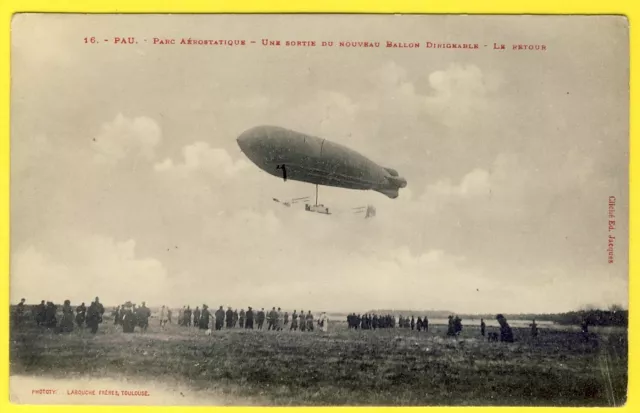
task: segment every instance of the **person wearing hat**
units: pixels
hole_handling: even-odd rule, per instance
[[[122,305],[121,315],[122,321],[122,328],[124,333],[132,333],[134,332],[137,321],[136,315],[135,315],[133,310],[134,306],[130,301],[128,301]]]
[[[218,310],[216,311],[215,316],[215,329],[217,330],[221,330],[224,324],[225,312],[223,309],[223,306],[220,306]]]
[[[20,324],[22,323],[24,319],[25,307],[25,303],[26,299],[22,298],[19,304],[17,304],[15,315],[15,322],[16,324]]]
[[[70,300],[66,299],[64,302],[62,310],[63,316],[60,325],[60,331],[63,333],[67,333],[73,331],[74,325],[73,312],[73,308],[71,307]]]
[[[76,316],[75,320],[77,325],[79,328],[83,327],[86,317],[86,312],[87,310],[85,305],[82,301],[81,305],[76,308]]]
[[[96,297],[94,301],[90,306],[87,313],[87,326],[91,328],[91,333],[95,334],[97,333],[99,324],[104,320],[102,320],[104,312],[105,311],[103,305],[99,301],[99,297]]]
[[[231,307],[228,307],[228,309],[226,313],[226,326],[228,329],[232,328],[233,324],[233,315],[234,315]]]
[[[254,314],[250,305],[248,309],[245,314],[245,329],[253,329],[254,318]]]
[[[263,326],[265,319],[265,312],[263,307],[257,314],[257,327],[260,331],[263,327]]]
[[[146,302],[143,301],[141,307],[138,308],[137,317],[136,317],[138,325],[141,329],[142,331],[146,331],[147,330],[151,313],[150,309],[146,306]]]
[[[209,323],[210,313],[206,304],[203,304],[202,309],[202,311],[200,315],[199,328],[202,329],[207,330],[209,327]]]
[[[313,316],[310,310],[309,310],[306,316],[306,327],[307,331],[313,331],[314,329],[314,323]]]

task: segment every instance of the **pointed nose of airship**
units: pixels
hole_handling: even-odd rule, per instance
[[[237,141],[238,145],[243,152],[246,153],[250,151],[250,147],[253,140],[254,140],[253,136],[249,133],[251,131],[246,131],[244,132],[238,136]]]
[[[264,142],[268,135],[268,131],[267,127],[259,126],[260,127],[255,127],[245,131],[238,136],[237,142],[241,150],[250,158],[255,154],[263,149],[262,147]]]

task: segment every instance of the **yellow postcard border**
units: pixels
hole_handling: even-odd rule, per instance
[[[27,413],[44,411],[70,413],[83,411],[104,412],[110,411],[183,412],[212,409],[207,407],[150,407],[98,406],[38,406],[16,405],[9,403],[9,248],[10,244],[9,193],[10,170],[9,123],[10,97],[10,28],[12,15],[19,12],[110,13],[376,13],[399,14],[417,13],[442,14],[614,14],[627,16],[630,26],[631,97],[630,114],[630,199],[629,308],[631,314],[629,328],[629,387],[627,403],[623,408],[602,408],[601,412],[612,411],[637,410],[640,404],[633,391],[637,388],[640,365],[634,345],[640,341],[639,318],[635,316],[635,302],[640,292],[634,278],[640,258],[636,240],[640,226],[632,216],[640,211],[638,204],[638,192],[633,186],[640,178],[640,168],[634,168],[634,150],[638,145],[638,122],[640,118],[640,94],[633,87],[638,80],[637,62],[640,57],[640,31],[634,28],[634,23],[640,22],[640,0],[573,0],[561,2],[557,0],[529,0],[517,2],[505,0],[481,2],[476,0],[424,1],[398,0],[390,2],[355,0],[349,2],[337,0],[308,0],[304,1],[282,0],[269,1],[249,0],[230,2],[199,0],[94,0],[85,4],[72,0],[4,0],[0,5],[0,86],[0,279],[6,288],[0,299],[0,353],[4,362],[0,362],[0,411]],[[490,412],[498,410],[507,412],[556,410],[560,408],[484,407],[436,407],[429,410],[452,411],[463,409]],[[365,408],[351,407],[334,408],[294,408],[298,411],[323,411],[333,409],[356,412]],[[232,407],[216,407],[216,409],[239,412],[266,408]],[[373,408],[377,410],[414,410],[424,408]],[[581,408],[561,408],[566,411],[585,410]],[[277,407],[269,410],[282,410],[291,408]]]

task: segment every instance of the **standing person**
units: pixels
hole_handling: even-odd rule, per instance
[[[582,320],[581,325],[581,333],[584,341],[587,342],[589,339],[589,325],[588,321],[586,317],[585,316]]]
[[[161,329],[163,329],[164,331],[165,325],[166,325],[168,321],[168,317],[167,310],[163,304],[161,308],[159,320]]]
[[[230,306],[228,309],[226,313],[226,328],[229,329],[232,327],[233,323],[233,312]]]
[[[298,315],[295,309],[291,316],[292,320],[290,330],[294,330],[293,331],[297,330],[298,326]]]
[[[535,321],[535,319],[534,318],[531,325],[530,323],[531,331],[531,335],[534,339],[535,338],[538,336],[538,329],[537,325]]]
[[[328,318],[326,314],[326,312],[322,312],[318,320],[318,324],[319,328],[322,332],[327,332],[328,330]]]
[[[306,328],[308,331],[312,331],[314,330],[313,315],[312,315],[310,310],[309,310],[306,316]]]
[[[277,316],[275,307],[273,307],[271,311],[267,314],[267,329],[268,331],[276,328],[275,321]]]
[[[457,336],[459,336],[461,334],[462,330],[462,325],[461,320],[457,315],[454,320],[455,334]]]
[[[115,310],[113,314],[114,316],[114,325],[116,326],[120,324],[121,324],[121,318],[122,316],[120,311],[120,307],[119,305],[115,307]]]
[[[141,330],[141,331],[145,332],[147,330],[149,323],[149,319],[151,315],[151,313],[150,309],[146,306],[146,302],[143,301],[141,307],[138,308],[138,310],[136,318],[137,323]]]
[[[244,328],[245,324],[245,315],[246,317],[245,310],[243,309],[241,309],[239,315],[239,324],[240,328]]]
[[[167,320],[169,324],[172,324],[172,312],[171,308],[167,307]]]
[[[206,304],[203,304],[199,322],[199,328],[204,330],[208,330],[209,328],[209,323],[210,313]]]
[[[286,329],[289,323],[289,316],[288,312],[285,312],[284,315],[284,328]]]
[[[428,332],[429,322],[427,316],[424,316],[423,321],[423,330],[426,332]]]
[[[82,301],[81,305],[76,308],[76,323],[79,329],[80,328],[82,327],[85,321],[86,317],[86,312],[87,310],[85,305]]]
[[[239,319],[239,315],[237,309],[233,311],[233,327],[234,329],[237,325]]]
[[[18,326],[20,324],[24,321],[25,307],[25,303],[26,299],[22,297],[21,302],[17,304],[15,314],[15,322]]]
[[[419,333],[422,329],[422,319],[419,315],[418,319],[417,317],[416,328]]]
[[[47,304],[45,311],[45,326],[51,328],[52,328],[57,326],[57,306],[55,306],[53,302],[49,301]]]
[[[133,333],[138,322],[138,317],[135,311],[137,311],[134,306],[129,300],[122,307],[121,313],[122,315],[122,327],[124,333]]]
[[[184,314],[184,320],[183,322],[185,326],[190,327],[191,325],[191,320],[192,312],[190,308],[190,306],[187,306],[185,311]]]
[[[133,324],[133,328],[138,325],[138,322],[139,310],[136,304],[132,304],[132,316],[131,321]]]
[[[247,312],[246,311],[246,316],[245,329],[253,329],[254,319],[254,314],[251,306],[249,306]]]
[[[179,326],[183,326],[184,324],[184,316],[186,308],[186,306],[183,306],[183,308],[179,309],[178,318],[178,324]]]
[[[119,306],[120,310],[119,309],[118,325],[122,325],[123,324],[123,320],[125,308],[124,305]]]
[[[455,334],[455,327],[453,315],[449,315],[448,320],[448,326],[447,335],[450,336],[454,336]]]
[[[90,327],[92,334],[96,334],[98,330],[99,325],[103,320],[104,309],[103,305],[99,301],[99,297],[96,297],[94,301],[90,306],[87,313],[87,326]]]
[[[480,328],[481,332],[481,334],[484,338],[485,335],[486,325],[483,319],[481,318]]]
[[[38,326],[46,324],[45,323],[45,318],[46,309],[45,300],[42,300],[40,304],[36,307],[36,313],[35,320],[36,318],[36,323]]]
[[[193,314],[193,326],[198,328],[200,319],[201,313],[201,312],[198,306],[197,306],[194,311]]]
[[[257,316],[257,326],[260,331],[263,327],[263,326],[265,319],[265,312],[263,307],[258,313]]]
[[[215,330],[221,330],[224,324],[225,313],[223,309],[223,306],[220,306],[218,310],[216,311],[215,316]]]
[[[121,312],[120,310],[121,318],[121,322],[123,333],[133,333],[135,329],[135,325],[137,318],[134,316],[132,303],[128,301],[123,305],[121,307]]]
[[[508,325],[506,318],[501,314],[496,315],[496,319],[500,325],[500,342],[506,342],[510,343],[514,342],[514,339],[511,327]]]
[[[63,316],[60,325],[60,331],[63,333],[68,333],[73,331],[74,325],[73,309],[70,304],[70,300],[65,300],[63,306],[62,310]]]
[[[283,330],[283,325],[284,317],[280,307],[278,307],[278,309],[276,313],[276,330],[279,331]]]
[[[299,314],[299,327],[300,331],[305,331],[306,329],[306,319],[305,314],[303,310],[301,310]]]
[[[412,332],[415,328],[415,319],[413,315],[412,314],[410,324]]]

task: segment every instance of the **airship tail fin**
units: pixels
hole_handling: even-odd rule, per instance
[[[399,194],[398,188],[386,188],[384,189],[376,189],[376,191],[383,194],[392,199],[398,198]]]
[[[390,176],[392,177],[387,177],[388,181],[394,186],[398,188],[404,188],[407,186],[407,182],[404,178],[397,176]]]
[[[385,195],[393,199],[397,198],[399,195],[399,189],[407,186],[407,182],[404,178],[397,176],[386,176],[387,184],[384,188],[375,189],[376,191]]]
[[[399,176],[398,172],[395,170],[391,168],[385,168],[387,167],[383,168],[391,175],[395,177]]]

